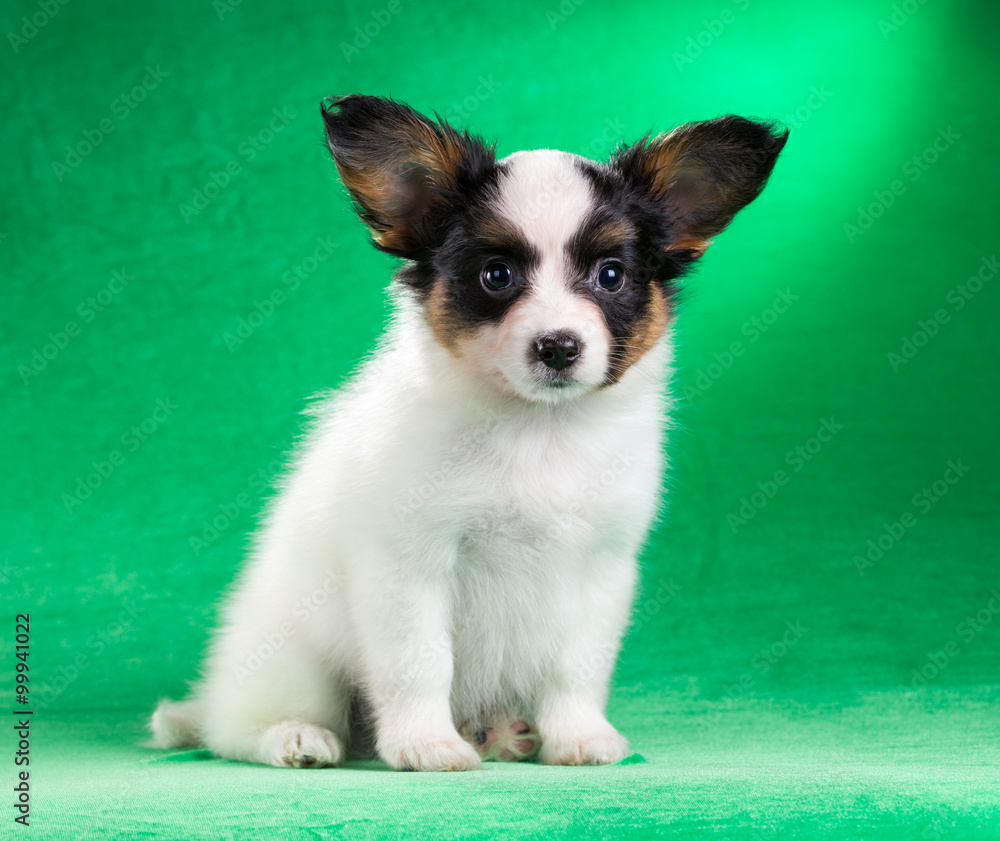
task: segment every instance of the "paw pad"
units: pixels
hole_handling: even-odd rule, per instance
[[[540,749],[540,737],[534,726],[525,719],[501,714],[485,722],[471,720],[464,723],[458,728],[463,739],[473,746],[484,761],[522,761],[534,758]]]

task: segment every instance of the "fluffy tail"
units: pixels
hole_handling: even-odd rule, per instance
[[[196,747],[204,744],[200,732],[200,709],[196,701],[174,702],[161,699],[151,718],[150,725],[153,735],[152,746],[162,748]]]

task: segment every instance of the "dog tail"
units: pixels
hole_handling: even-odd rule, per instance
[[[154,735],[150,746],[162,748],[198,747],[203,744],[200,729],[200,706],[197,701],[174,702],[165,699],[160,701],[152,715],[149,725]]]

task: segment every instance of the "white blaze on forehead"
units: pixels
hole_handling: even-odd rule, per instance
[[[575,166],[576,156],[556,151],[545,150],[515,153],[504,160],[508,170],[501,184],[497,213],[517,230],[539,257],[528,276],[528,289],[507,313],[501,324],[480,333],[482,358],[501,372],[507,382],[522,394],[544,394],[554,401],[556,392],[539,385],[537,366],[542,365],[534,355],[538,338],[557,333],[572,333],[581,341],[581,353],[570,374],[572,381],[592,388],[603,381],[607,373],[611,339],[602,311],[590,297],[573,287],[568,245],[593,208],[594,200],[588,178]]]
[[[504,159],[510,170],[501,187],[498,213],[516,228],[537,253],[539,261],[528,278],[530,294],[511,312],[511,318],[521,330],[538,334],[569,330],[586,339],[593,331],[597,307],[570,288],[568,243],[580,228],[592,207],[593,199],[589,182],[575,164],[576,157],[560,151],[539,150],[514,154]]]
[[[590,209],[593,201],[589,182],[574,164],[576,156],[559,151],[539,150],[515,153],[502,160],[509,168],[509,175],[503,180],[498,212],[521,231],[526,240],[536,248],[543,263],[562,262],[566,244],[580,227]]]

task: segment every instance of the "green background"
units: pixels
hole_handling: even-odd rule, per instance
[[[16,832],[38,838],[251,838],[269,829],[291,838],[375,837],[978,838],[1000,837],[1000,652],[996,322],[1000,315],[998,149],[996,3],[975,2],[805,4],[762,0],[687,2],[442,3],[72,2],[4,3],[0,16],[4,163],[0,196],[2,459],[0,575],[4,613],[0,710],[14,708],[14,614],[31,612],[32,828]],[[326,771],[290,771],[217,761],[202,752],[162,753],[141,747],[143,722],[158,697],[183,695],[282,459],[300,431],[307,397],[342,383],[379,335],[389,310],[385,287],[393,261],[368,246],[321,142],[320,98],[350,92],[390,95],[497,140],[499,154],[546,146],[604,159],[617,141],[724,113],[783,118],[792,135],[765,193],[718,239],[691,280],[678,324],[677,423],[670,445],[669,503],[643,557],[643,585],[608,709],[638,755],[618,767],[577,769],[497,765],[466,775],[392,774],[375,762]],[[5,727],[0,820],[12,825],[13,731]],[[837,434],[811,441],[825,421]]]

